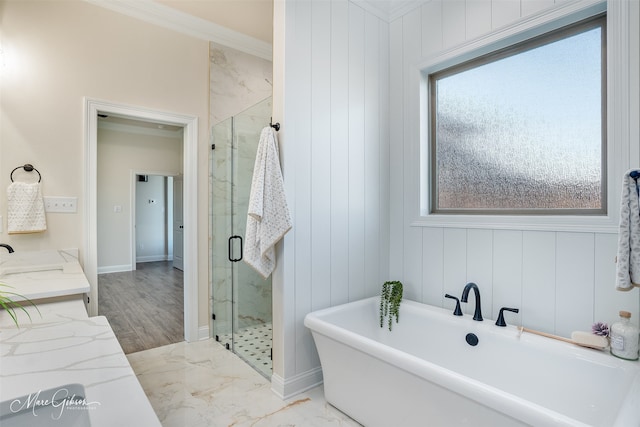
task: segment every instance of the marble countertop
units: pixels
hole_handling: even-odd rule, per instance
[[[16,252],[9,254],[0,253],[0,282],[10,287],[3,289],[21,295],[32,300],[46,298],[69,295],[88,293],[91,288],[78,260],[77,250],[47,250],[45,251],[36,251]],[[19,301],[24,299],[13,295],[12,300]]]
[[[66,323],[75,320],[83,320],[89,317],[86,310],[82,295],[78,295],[55,297],[34,301],[35,307],[28,303],[23,303],[24,310],[15,308],[14,313],[17,319],[19,325],[23,326]],[[14,321],[6,310],[0,310],[0,331],[15,327]]]
[[[0,401],[11,401],[24,396],[36,399],[40,392],[50,389],[64,392],[66,384],[83,384],[86,404],[72,410],[86,410],[92,426],[111,427],[121,425],[160,426],[160,423],[115,336],[106,318],[102,316],[88,318],[81,294],[89,292],[89,284],[78,261],[77,251],[66,251],[47,251],[21,252],[0,256],[0,282],[11,287],[6,290],[20,294],[36,303],[37,309],[28,304],[23,304],[31,318],[18,309],[20,328],[16,328],[7,312],[0,310]],[[16,301],[24,300],[18,297],[11,297]]]
[[[0,402],[72,383],[82,384],[85,388],[86,406],[92,426],[116,426],[120,425],[161,426],[159,421],[105,317],[101,316],[85,319],[69,319],[56,323],[34,324],[18,328],[4,329],[0,333]]]

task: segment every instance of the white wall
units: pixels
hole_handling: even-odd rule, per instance
[[[418,64],[485,35],[489,35],[506,25],[528,18],[545,8],[563,7],[567,2],[539,1],[452,1],[432,0],[392,22],[390,26],[391,60],[391,145],[390,170],[404,173],[391,174],[391,276],[404,282],[408,298],[439,306],[452,307],[452,301],[443,299],[446,292],[459,296],[466,282],[476,282],[481,289],[483,315],[495,319],[501,306],[520,307],[520,315],[508,315],[506,321],[567,336],[574,330],[589,330],[594,321],[613,322],[620,309],[630,310],[637,323],[640,310],[638,290],[625,293],[614,291],[617,233],[511,230],[466,228],[416,227],[409,224],[419,215],[413,204],[413,170],[419,150],[419,81],[416,77]],[[631,111],[630,128],[621,130],[629,135],[638,135],[638,1],[632,0],[631,33],[620,35],[629,43],[628,52],[621,52],[632,57],[629,77],[622,79],[611,61],[609,70],[617,83],[623,85],[622,93],[631,93],[627,113]],[[627,167],[639,166],[638,139],[631,137],[632,145],[628,153],[615,153],[628,161]],[[618,195],[620,191],[621,176],[610,176]],[[615,118],[610,116],[609,126],[617,126]]]
[[[311,311],[377,294],[388,275],[389,130],[388,126],[389,90],[388,24],[355,4],[346,1],[314,2],[293,0],[274,3],[274,120],[282,124],[279,136],[287,197],[294,224],[279,249],[277,268],[273,276],[274,320],[273,375],[272,382],[274,390],[281,395],[289,395],[319,380],[319,362],[310,332],[303,325],[304,316]]]
[[[2,49],[0,124],[0,188],[7,188],[10,170],[21,164],[32,163],[43,175],[43,190],[45,195],[78,196],[78,214],[48,215],[48,232],[38,235],[9,236],[0,233],[0,239],[20,250],[67,247],[83,248],[85,240],[82,225],[83,212],[84,154],[83,110],[85,97],[180,114],[199,118],[198,195],[198,249],[199,325],[208,325],[207,195],[208,121],[208,42],[113,12],[83,1],[1,1],[0,26]],[[6,223],[6,199],[0,196],[0,213]]]

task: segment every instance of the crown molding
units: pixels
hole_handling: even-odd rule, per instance
[[[427,3],[433,0],[409,0],[407,1],[397,2],[391,1],[391,6],[389,12],[389,22],[393,21],[401,17],[426,3]]]
[[[360,0],[352,0],[350,1],[365,10],[373,14],[384,21],[389,23],[389,13],[388,8],[382,6],[387,4],[390,2],[382,1]]]
[[[89,3],[104,8],[150,23],[200,39],[207,40],[268,60],[272,60],[272,48],[271,44],[227,28],[209,21],[188,14],[150,0],[83,0]]]
[[[432,0],[350,0],[355,4],[386,22],[389,23],[396,19]]]

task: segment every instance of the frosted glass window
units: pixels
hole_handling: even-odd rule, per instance
[[[601,17],[463,64],[429,75],[431,120],[431,210],[438,213],[557,214],[606,214],[605,78],[606,68],[605,18]]]

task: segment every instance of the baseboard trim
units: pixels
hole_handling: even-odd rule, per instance
[[[210,338],[209,326],[200,326],[198,329],[198,339],[199,341],[206,340]]]
[[[271,378],[271,389],[277,396],[284,400],[315,387],[323,383],[322,367],[317,367],[310,370],[286,379],[285,379],[274,373]]]
[[[125,265],[118,265],[108,266],[98,267],[97,272],[99,274],[112,273],[119,272],[132,271],[132,267],[130,263]]]
[[[136,262],[139,263],[151,262],[162,261],[168,261],[169,259],[167,255],[165,254],[161,254],[163,255],[156,255],[144,256],[136,257]]]

